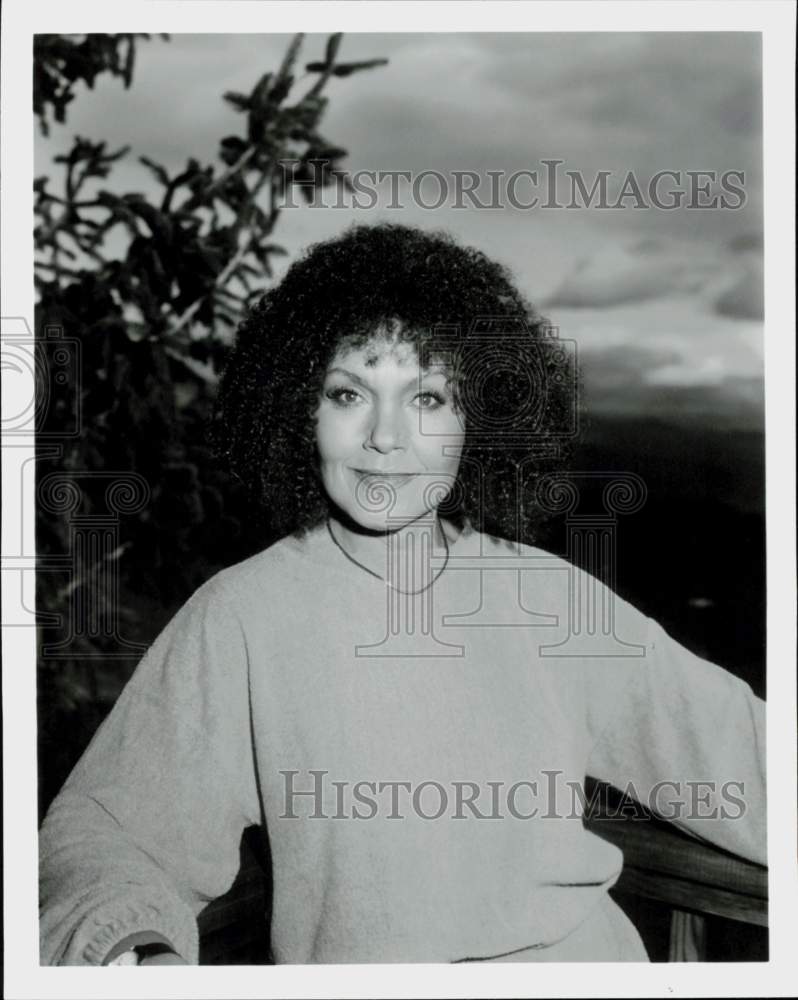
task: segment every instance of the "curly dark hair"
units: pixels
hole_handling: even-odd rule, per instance
[[[457,482],[438,510],[461,525],[466,518],[476,528],[507,539],[533,542],[542,514],[531,487],[536,476],[555,465],[572,423],[574,387],[564,349],[548,324],[519,293],[505,269],[474,248],[458,245],[449,235],[396,224],[356,225],[334,239],[311,246],[289,269],[281,282],[261,298],[242,323],[221,382],[215,417],[215,445],[234,475],[243,481],[275,534],[300,534],[324,521],[330,507],[317,470],[315,419],[326,369],[339,346],[360,346],[380,332],[414,344],[422,363],[443,356],[448,363],[455,403],[465,415],[465,440]]]

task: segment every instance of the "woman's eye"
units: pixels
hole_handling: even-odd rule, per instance
[[[415,399],[419,407],[423,409],[436,409],[440,406],[444,405],[446,401],[445,397],[441,394],[433,391],[427,391],[417,395]]]
[[[339,406],[350,406],[356,403],[360,397],[356,391],[345,387],[336,387],[328,390],[325,394],[325,396]]]

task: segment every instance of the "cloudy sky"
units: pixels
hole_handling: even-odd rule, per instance
[[[510,266],[526,294],[578,348],[590,404],[597,410],[660,415],[662,406],[685,407],[710,422],[758,424],[762,387],[762,253],[761,64],[759,35],[740,33],[652,33],[500,34],[347,34],[338,57],[347,60],[387,56],[389,65],[331,83],[323,134],[349,151],[349,171],[440,171],[454,190],[453,172],[538,171],[538,189],[522,178],[515,190],[520,201],[539,196],[540,205],[530,210],[506,204],[498,208],[453,207],[454,194],[436,210],[413,205],[409,187],[402,188],[403,208],[391,210],[386,186],[375,209],[304,207],[284,211],[276,236],[291,252],[352,223],[389,219],[449,230]],[[118,81],[103,80],[74,100],[66,127],[54,126],[49,139],[36,138],[37,174],[51,171],[51,157],[69,145],[73,133],[134,149],[113,175],[116,190],[146,190],[151,181],[134,154],[146,155],[173,170],[191,155],[215,163],[219,137],[241,131],[243,121],[220,97],[225,90],[250,91],[262,72],[276,69],[289,38],[282,35],[175,35],[140,43],[133,88],[126,92]],[[666,178],[660,190],[689,189],[688,171],[743,172],[743,207],[657,209],[647,197],[647,182],[659,171],[680,171],[680,180]],[[625,177],[633,171],[647,206],[636,208],[633,194],[618,208],[543,209],[548,193],[544,160],[562,160],[558,175],[578,170],[589,190],[600,171],[609,171],[609,202],[616,201]],[[326,37],[308,35],[301,62],[321,59]],[[424,182],[423,198],[433,203],[439,188]],[[567,177],[558,200],[570,202]]]

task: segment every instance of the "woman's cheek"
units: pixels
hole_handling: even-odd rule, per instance
[[[465,432],[463,419],[449,407],[442,407],[438,409],[429,411],[422,411],[417,425],[422,436],[433,436],[450,438],[463,437]]]
[[[421,428],[418,438],[419,445],[428,457],[428,464],[440,466],[441,462],[445,466],[449,464],[451,452],[457,450],[458,458],[463,446],[465,438],[465,433],[458,419],[449,414],[439,416],[432,414],[421,423]]]
[[[353,433],[353,418],[347,411],[337,411],[330,407],[322,411],[317,426],[317,442],[322,461],[330,461],[344,454],[350,443]]]

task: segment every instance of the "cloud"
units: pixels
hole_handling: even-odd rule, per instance
[[[736,319],[753,320],[762,320],[764,316],[764,277],[761,263],[752,260],[742,272],[739,278],[716,299],[714,305],[716,312],[720,315]]]
[[[764,384],[761,378],[752,377],[747,379],[727,379],[713,385],[698,384],[692,385],[629,385],[621,392],[596,392],[587,397],[588,412],[597,415],[637,417],[648,417],[672,423],[698,423],[706,427],[763,431],[764,395]]]
[[[729,242],[728,249],[735,254],[744,253],[757,253],[761,255],[764,250],[764,237],[762,231],[753,231],[749,232],[744,232],[732,238]]]
[[[756,111],[760,96],[760,40],[753,33],[519,32],[511,33],[345,34],[341,57],[354,60],[386,55],[391,64],[373,72],[329,81],[330,105],[321,126],[324,136],[350,150],[349,169],[472,171],[539,169],[543,157],[563,160],[563,170],[580,170],[588,184],[600,169],[620,178],[632,169],[642,185],[658,169],[744,169],[748,201],[739,211],[613,211],[425,210],[410,205],[399,212],[299,208],[282,214],[274,237],[291,252],[339,231],[353,221],[372,223],[384,217],[444,229],[511,267],[522,290],[542,309],[583,347],[615,344],[675,347],[682,361],[637,355],[641,377],[683,383],[694,377],[718,380],[728,368],[757,372],[761,358],[761,150]],[[66,149],[75,133],[133,147],[107,184],[116,190],[154,190],[149,175],[136,159],[143,153],[175,170],[191,155],[214,162],[219,137],[242,130],[245,121],[220,99],[225,90],[250,90],[262,72],[277,68],[288,40],[285,35],[184,35],[140,44],[134,84],[128,91],[111,79],[77,96],[65,126],[54,126],[51,140],[36,139],[37,173],[54,173],[49,157]],[[321,58],[327,36],[312,34],[306,37],[301,63]],[[603,370],[607,385],[624,374],[621,355]],[[299,70],[298,93],[311,83]]]
[[[520,212],[508,207],[507,214],[532,220],[549,241],[575,225],[566,215],[579,215],[604,240],[609,233],[646,235],[666,233],[684,242],[726,243],[739,229],[757,227],[761,184],[760,137],[739,132],[744,118],[731,114],[746,94],[747,107],[759,100],[759,40],[751,33],[519,33],[347,34],[343,39],[342,58],[389,57],[388,67],[329,83],[330,105],[322,123],[323,135],[351,152],[347,165],[353,170],[470,170],[486,176],[488,170],[543,170],[542,158],[562,159],[563,169],[580,171],[588,184],[603,169],[620,179],[633,169],[642,186],[659,169],[744,170],[748,202],[739,212],[637,211]],[[51,152],[63,152],[73,132],[132,146],[130,173],[143,153],[173,169],[184,166],[188,154],[214,161],[221,135],[240,132],[245,122],[220,100],[224,90],[250,90],[261,73],[279,66],[288,38],[284,35],[184,35],[140,44],[134,86],[127,91],[116,81],[104,80],[94,91],[81,93],[70,108],[67,128],[54,128]],[[300,63],[322,57],[326,36],[313,34],[306,38]],[[459,231],[464,213],[443,208],[439,223]],[[493,225],[492,212],[483,212],[485,227]],[[40,161],[50,153],[37,143]],[[299,92],[311,82],[300,79]]]
[[[600,253],[594,257],[581,259],[572,272],[568,274],[546,303],[545,307],[592,308],[606,308],[679,294],[688,294],[698,291],[710,277],[713,269],[710,263],[691,257],[684,249],[670,248],[653,239],[645,239],[628,248],[614,248]]]
[[[594,346],[580,353],[580,364],[585,385],[589,392],[601,393],[642,385],[646,380],[646,375],[678,364],[682,359],[681,353],[671,347],[638,345],[631,342],[600,347]]]
[[[763,376],[762,333],[760,322],[723,317],[709,309],[699,312],[697,299],[684,296],[602,310],[566,309],[549,313],[564,339],[574,343],[589,401],[604,400],[611,406],[621,406],[625,398],[636,399],[641,394],[650,399],[672,387],[713,388],[713,393],[721,391],[721,387],[737,379],[761,381]]]
[[[750,429],[761,429],[765,386],[761,373],[737,374],[729,370],[721,358],[692,358],[681,349],[660,345],[630,344],[591,348],[580,353],[584,393],[583,403],[588,415],[625,416],[643,416],[676,421],[699,421],[709,426]]]
[[[759,136],[762,130],[762,92],[758,76],[748,75],[729,93],[719,100],[716,106],[716,119],[727,131],[742,135],[751,134]]]
[[[764,317],[764,288],[761,232],[744,231],[729,240],[720,250],[656,237],[644,237],[624,247],[603,248],[580,260],[565,276],[543,304],[545,308],[566,308],[586,310],[607,310],[636,303],[695,296],[697,307],[731,319],[761,321]]]
[[[578,120],[585,134],[646,135],[648,148],[659,139],[665,148],[676,132],[695,134],[700,151],[720,141],[723,132],[739,141],[742,135],[758,133],[761,102],[761,41],[753,33],[703,32],[688,33],[612,32],[539,35],[516,33],[512,42],[495,42],[495,36],[485,36],[480,45],[498,54],[485,71],[492,80],[529,102],[542,97],[556,107],[562,120]]]

